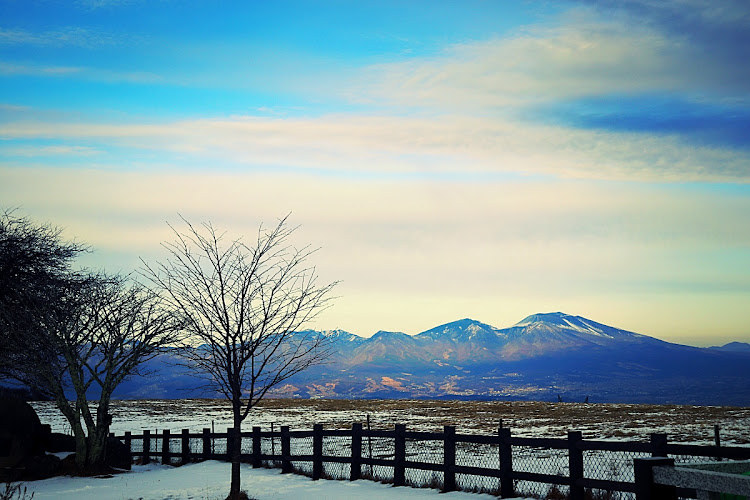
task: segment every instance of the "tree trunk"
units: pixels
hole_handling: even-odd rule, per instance
[[[76,467],[80,470],[85,469],[88,459],[88,445],[86,436],[81,421],[80,411],[72,407],[65,397],[61,387],[55,387],[58,389],[55,395],[55,399],[58,407],[65,417],[69,424],[75,440],[76,451],[75,456]]]
[[[93,472],[97,472],[106,469],[106,454],[108,434],[108,428],[104,428],[97,426],[96,430],[88,436],[87,442],[88,446],[87,469]]]
[[[231,454],[231,481],[230,492],[228,500],[235,500],[240,498],[241,481],[240,472],[241,438],[240,432],[241,424],[241,400],[238,398],[233,398],[233,422],[234,426],[232,430],[233,434],[232,445],[232,449],[228,450]]]
[[[241,485],[240,468],[241,443],[240,436],[240,429],[238,425],[233,430],[234,437],[232,441],[231,460],[231,485],[229,498],[234,500],[239,498]]]
[[[88,461],[88,447],[87,438],[80,423],[76,425],[71,422],[72,429],[74,434],[76,446],[75,461],[77,469],[82,470],[86,468]]]
[[[96,471],[106,469],[107,447],[107,443],[111,421],[111,417],[109,414],[109,395],[102,394],[99,401],[97,409],[96,424],[89,436],[88,442],[89,446],[88,455],[88,466],[91,470]]]

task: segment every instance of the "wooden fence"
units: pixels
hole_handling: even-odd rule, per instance
[[[445,426],[443,432],[408,432],[405,425],[396,425],[393,430],[367,430],[360,424],[354,424],[350,430],[330,430],[315,424],[312,430],[293,431],[286,427],[274,432],[264,431],[254,426],[251,432],[239,432],[230,428],[224,433],[212,433],[208,428],[199,433],[191,433],[187,429],[176,435],[167,430],[155,434],[146,429],[140,434],[127,433],[116,437],[128,446],[134,458],[140,458],[144,464],[155,458],[169,464],[175,459],[182,463],[209,459],[228,460],[233,439],[241,439],[243,443],[253,445],[242,450],[241,460],[256,467],[277,466],[284,472],[297,471],[296,463],[312,463],[311,477],[315,480],[326,476],[324,464],[348,464],[349,470],[348,479],[353,480],[369,477],[363,467],[392,467],[392,477],[388,478],[397,486],[408,484],[406,470],[428,471],[441,477],[442,491],[461,489],[456,480],[458,474],[496,479],[498,487],[491,492],[505,498],[517,496],[517,482],[522,481],[560,486],[567,490],[572,500],[583,500],[586,489],[624,492],[625,497],[634,498],[637,491],[635,480],[623,480],[594,478],[586,474],[597,455],[615,454],[626,458],[632,474],[633,459],[646,456],[659,457],[672,457],[686,461],[693,459],[750,459],[750,447],[704,446],[670,443],[666,434],[652,434],[648,442],[628,442],[585,440],[579,431],[569,431],[567,438],[547,438],[513,437],[509,428],[500,428],[493,435],[458,434],[454,426]],[[560,457],[568,456],[565,465],[567,473],[560,471],[554,473],[514,469],[514,459],[521,449],[560,450]],[[498,454],[489,461],[498,466],[468,465],[457,459],[457,449],[482,445]],[[414,460],[406,453],[407,445],[425,448],[429,442],[442,458],[439,463]],[[345,440],[340,447],[347,451],[345,455],[324,453],[324,438],[336,438]],[[387,439],[392,452],[385,455],[372,455],[371,439]],[[301,451],[300,446],[292,447],[292,440],[312,440],[312,446]],[[685,489],[678,492],[682,498],[696,498],[695,490]],[[223,449],[217,450],[217,442],[224,443]],[[269,439],[273,445],[269,453],[268,447]],[[133,447],[140,440],[141,447]]]

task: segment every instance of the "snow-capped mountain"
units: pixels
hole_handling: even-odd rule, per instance
[[[605,325],[580,316],[556,312],[530,315],[511,327],[499,328],[467,318],[438,326],[413,336],[398,332],[381,331],[367,339],[342,330],[298,332],[299,338],[312,335],[326,337],[332,353],[326,364],[313,367],[288,380],[279,396],[308,397],[317,396],[347,398],[378,397],[517,399],[556,400],[559,394],[565,400],[582,400],[588,395],[591,401],[750,405],[750,353],[698,348],[665,342],[651,337]],[[151,362],[146,370],[161,369],[158,376],[128,381],[118,392],[118,397],[188,397],[190,387],[198,385],[189,369],[169,362],[166,357]]]
[[[575,316],[559,312],[530,315],[515,325],[502,331],[508,340],[502,348],[503,358],[508,359],[520,359],[544,355],[551,352],[569,349],[578,349],[597,346],[604,347],[625,344],[660,343],[657,339],[602,324],[579,316]]]
[[[513,326],[512,329],[523,329],[528,332],[535,331],[540,331],[549,332],[555,330],[560,330],[573,332],[579,334],[602,338],[614,339],[620,337],[632,337],[645,338],[645,336],[631,332],[604,325],[588,319],[578,316],[571,315],[560,312],[552,313],[539,313],[528,316]]]

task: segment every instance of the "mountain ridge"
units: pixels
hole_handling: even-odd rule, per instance
[[[660,403],[750,405],[750,353],[701,348],[666,342],[655,338],[606,325],[580,316],[556,312],[531,314],[510,327],[500,329],[469,317],[443,324],[414,335],[398,332],[380,331],[368,338],[341,330],[303,330],[300,335],[322,335],[330,343],[331,355],[326,364],[315,366],[294,376],[271,395],[276,397],[379,398],[462,398],[510,400],[515,399],[557,400],[558,394],[567,400],[582,400],[589,395],[592,402]],[[198,387],[193,373],[165,362],[166,358],[153,360],[146,370],[161,374],[147,379],[134,377],[117,390],[116,398],[188,397],[191,388]]]

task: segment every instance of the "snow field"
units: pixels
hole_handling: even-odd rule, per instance
[[[26,483],[29,493],[33,492],[35,500],[220,500],[226,497],[229,487],[230,463],[207,461],[178,467],[154,464],[133,467],[133,471],[102,478],[59,477]],[[283,475],[276,469],[254,469],[248,465],[242,464],[242,487],[252,497],[258,500],[371,500],[394,499],[414,500],[427,499],[456,500],[496,500],[495,496],[460,492],[440,494],[435,490],[392,486],[371,481],[335,481],[325,480],[313,481],[307,477],[291,474]]]

